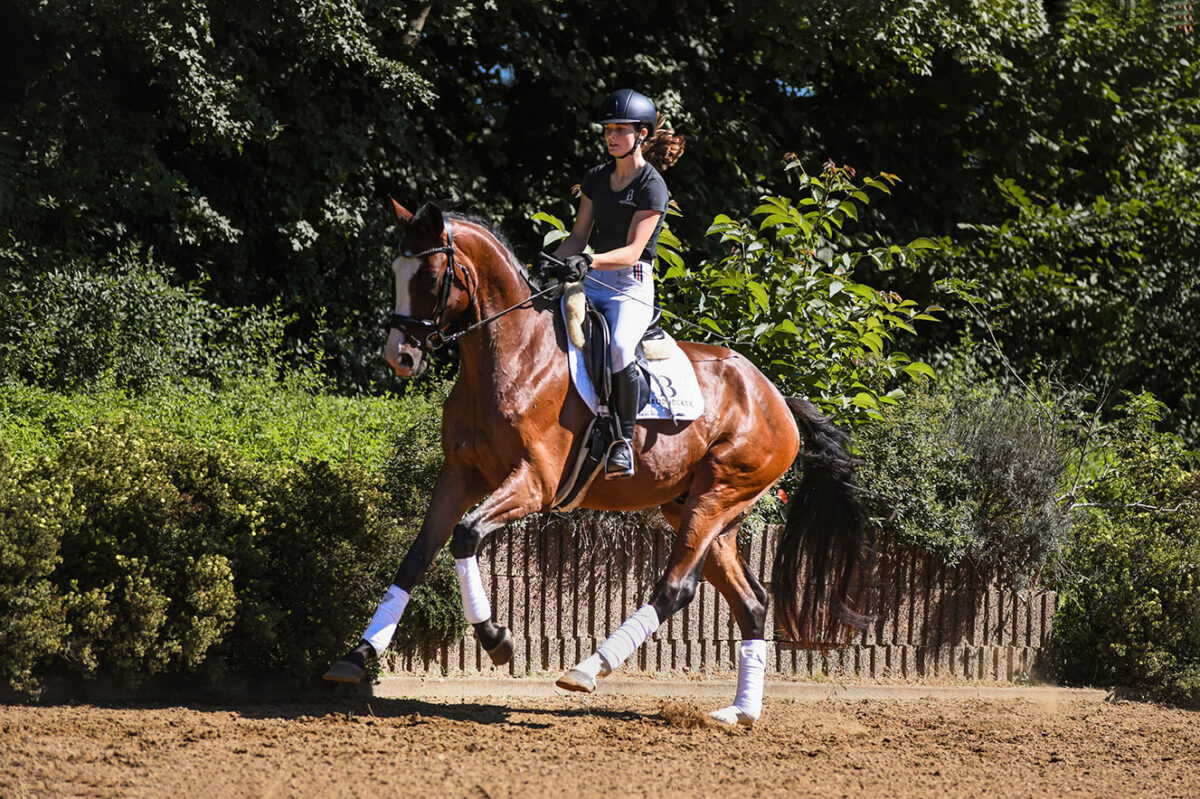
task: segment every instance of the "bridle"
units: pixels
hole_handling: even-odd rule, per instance
[[[391,313],[391,326],[400,331],[409,341],[409,327],[415,327],[427,331],[424,335],[418,338],[418,348],[425,353],[434,351],[546,294],[559,289],[557,284],[535,292],[529,297],[493,315],[483,318],[461,330],[447,335],[446,331],[453,322],[444,320],[448,305],[456,269],[461,272],[463,284],[467,291],[468,307],[475,302],[477,284],[466,268],[456,261],[453,240],[453,227],[450,220],[446,218],[444,225],[447,244],[416,252],[410,252],[401,245],[398,251],[402,257],[420,259],[436,254],[446,254],[447,266],[444,272],[437,306],[432,316],[428,318],[396,313]],[[531,288],[535,288],[523,270],[519,270]]]
[[[469,305],[474,299],[474,284],[465,267],[457,263],[453,243],[453,226],[448,218],[444,223],[444,228],[447,244],[431,248],[418,252],[410,252],[402,244],[398,250],[400,255],[407,258],[422,259],[435,254],[446,254],[447,266],[443,275],[438,303],[432,317],[427,318],[397,313],[391,313],[391,325],[408,338],[409,328],[415,327],[429,332],[418,338],[421,351],[438,349],[450,340],[445,338],[445,331],[448,325],[444,320],[450,297],[456,269],[462,273],[463,284],[467,287]]]

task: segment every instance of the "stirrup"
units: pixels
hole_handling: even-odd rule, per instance
[[[610,445],[606,456],[605,479],[614,480],[633,478],[634,474],[632,443],[629,439],[617,438]],[[627,454],[626,463],[619,463],[620,454]]]

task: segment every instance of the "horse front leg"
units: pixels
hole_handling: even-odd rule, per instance
[[[494,620],[478,567],[477,552],[487,535],[509,523],[541,509],[547,502],[547,491],[553,493],[553,483],[525,462],[513,471],[488,498],[464,518],[462,513],[487,491],[479,486],[477,475],[444,470],[439,477],[430,511],[419,533],[367,628],[359,645],[340,660],[324,675],[324,679],[339,682],[359,682],[365,674],[365,664],[369,658],[378,656],[389,644],[413,590],[439,550],[450,540],[465,615],[485,651],[496,666],[507,664],[514,654],[510,631]]]
[[[477,559],[478,550],[487,536],[511,522],[538,511],[547,505],[555,486],[546,476],[541,474],[528,462],[522,462],[488,498],[455,526],[450,544],[451,553],[454,557],[465,616],[472,625],[481,645],[495,666],[504,665],[512,659],[514,648],[509,630],[495,621],[483,586]]]
[[[390,643],[413,592],[436,555],[450,538],[456,523],[467,509],[487,492],[473,472],[457,468],[444,467],[435,484],[430,506],[417,536],[404,558],[382,600],[379,604],[358,645],[339,660],[324,674],[323,679],[336,682],[358,683],[364,677],[367,660],[381,654]]]

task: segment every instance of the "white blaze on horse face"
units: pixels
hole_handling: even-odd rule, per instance
[[[410,315],[412,307],[411,294],[411,284],[420,268],[422,262],[418,259],[399,256],[392,262],[392,268],[395,278],[395,287],[396,293],[395,312],[399,314]]]
[[[399,377],[406,378],[411,377],[423,370],[425,354],[420,348],[409,343],[409,337],[390,334],[384,357]],[[408,316],[412,314],[412,284],[421,266],[419,259],[400,256],[393,261],[392,268],[395,279],[395,313]]]

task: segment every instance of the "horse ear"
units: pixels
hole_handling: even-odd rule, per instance
[[[413,218],[413,214],[400,204],[393,198],[391,200],[399,225],[403,227],[407,227]]]
[[[444,228],[444,221],[441,208],[432,202],[425,202],[414,215],[412,222],[414,226],[420,225],[431,235],[440,236]]]

